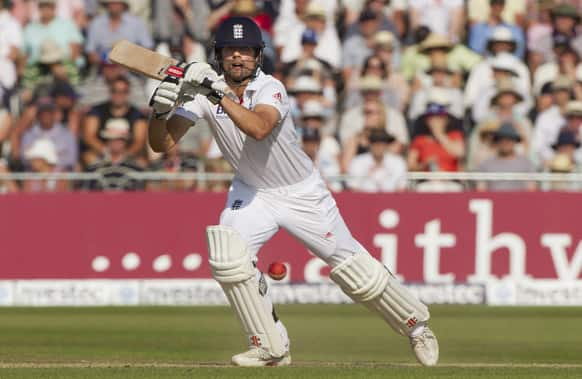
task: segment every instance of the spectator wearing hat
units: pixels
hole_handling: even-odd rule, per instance
[[[292,81],[288,81],[290,109],[291,114],[297,124],[300,122],[301,113],[306,102],[310,100],[314,100],[320,102],[324,107],[327,115],[331,116],[333,112],[333,108],[332,105],[335,100],[335,92],[330,94],[329,91],[325,92],[319,77],[318,79],[313,75],[302,75]],[[328,126],[332,128],[331,133],[335,132],[335,125],[329,124]]]
[[[422,54],[418,62],[415,63],[416,70],[414,79],[422,84],[422,77],[425,77],[425,72],[433,63],[445,61],[453,67],[457,68],[463,75],[481,62],[482,57],[461,43],[452,43],[446,37],[432,33],[419,45],[419,52]]]
[[[577,152],[581,145],[580,142],[580,136],[578,132],[567,127],[561,129],[559,133],[555,143],[551,147],[554,151],[556,155],[559,154],[567,156],[575,165],[579,160],[578,154]]]
[[[498,119],[501,121],[511,121],[521,126],[517,127],[520,131],[531,130],[531,124],[527,118],[527,111],[530,108],[523,105],[525,98],[517,88],[516,81],[512,76],[503,76],[494,81],[494,86],[484,89],[480,97],[477,99],[472,108],[472,116],[474,121],[478,123],[490,118]],[[525,135],[521,135],[525,140],[529,140]],[[529,126],[525,126],[526,122]]]
[[[326,157],[326,160],[333,161],[339,161],[340,146],[337,140],[329,130],[326,130],[326,123],[329,115],[321,102],[314,100],[309,100],[304,105],[301,111],[300,121],[297,125],[301,128],[306,129],[317,129],[321,139],[320,154]]]
[[[342,46],[342,66],[343,78],[348,83],[353,75],[360,70],[366,58],[374,53],[374,47],[375,45],[374,38],[380,30],[382,17],[370,9],[364,9],[362,11],[358,19],[358,32],[352,35],[345,40]],[[400,44],[395,37],[391,43],[392,67],[398,68],[400,59]]]
[[[302,17],[296,16],[294,23],[287,20],[282,20],[280,15],[274,27],[274,41],[276,49],[279,52],[280,62],[287,63],[297,59],[301,53],[301,43],[303,32],[307,29],[313,30],[316,34],[317,44],[314,54],[319,58],[329,63],[335,68],[340,68],[341,50],[341,43],[336,29],[333,24],[333,20],[329,20],[328,10],[320,5],[318,2],[311,1],[304,9]]]
[[[129,95],[130,85],[129,80],[125,77],[121,76],[112,81],[110,88],[110,101],[94,106],[88,113],[83,121],[82,148],[82,157],[85,165],[89,165],[93,164],[103,157],[107,151],[106,140],[103,136],[102,132],[106,127],[109,120],[116,119],[123,120],[128,126],[128,131],[129,135],[128,139],[127,154],[136,160],[145,159],[145,149],[147,137],[147,122],[145,116],[135,107],[129,103]]]
[[[536,125],[538,116],[546,110],[553,106],[554,99],[553,96],[553,91],[552,87],[553,83],[549,82],[543,85],[541,89],[539,94],[535,98],[535,103],[532,107],[528,113],[528,118]]]
[[[414,77],[418,71],[427,68],[430,64],[426,65],[427,57],[420,52],[422,42],[431,34],[430,29],[426,26],[423,25],[411,31],[411,44],[403,48],[402,58],[401,59],[400,71],[406,80],[410,82]]]
[[[484,161],[496,155],[496,149],[493,140],[494,133],[500,126],[497,120],[490,119],[479,124],[472,130],[469,140],[468,151],[466,163],[466,170],[471,171],[475,171],[478,166]]]
[[[14,132],[14,139],[11,145],[13,149],[11,152],[16,159],[21,158],[25,164],[25,167],[30,168],[30,162],[27,158],[26,153],[37,140],[44,139],[48,139],[54,144],[56,151],[56,159],[53,163],[57,171],[72,171],[78,169],[78,143],[73,133],[58,121],[58,115],[56,106],[53,99],[48,96],[38,99],[33,109],[36,117],[31,127],[24,131],[20,130]]]
[[[557,59],[554,61],[547,62],[539,66],[534,73],[533,78],[533,84],[534,92],[538,93],[543,85],[554,80],[559,76],[567,76],[572,82],[576,82],[576,74],[577,66],[582,67],[581,60],[576,51],[569,44],[558,50],[556,55]]]
[[[535,156],[541,166],[546,168],[548,163],[554,155],[554,151],[551,146],[558,140],[558,136],[563,127],[568,129],[574,133],[580,140],[580,128],[582,125],[582,102],[576,101],[569,101],[562,111],[558,105],[553,106],[539,116],[534,129],[533,146]],[[582,155],[579,160],[582,162]]]
[[[374,36],[372,40],[372,53],[380,58],[391,72],[398,72],[400,64],[400,44],[395,36],[392,32],[384,30],[379,30]]]
[[[56,16],[56,0],[38,0],[39,12],[39,18],[38,22],[30,22],[24,29],[24,39],[23,52],[27,57],[27,64],[33,65],[39,62],[41,55],[43,42],[48,39],[54,41],[55,45],[60,49],[62,55],[60,59],[70,61],[80,65],[82,62],[82,56],[81,45],[83,42],[83,37],[77,27],[72,21],[60,18]]]
[[[556,58],[556,47],[560,48],[560,46],[569,45],[580,55],[582,55],[582,34],[577,30],[580,25],[580,14],[576,7],[569,4],[560,4],[553,7],[550,12],[552,28],[547,34],[537,40],[535,44],[530,44],[531,53],[539,55],[542,62],[554,61]]]
[[[415,28],[421,25],[425,25],[429,27],[432,32],[444,36],[451,42],[456,43],[462,34],[465,21],[464,5],[462,0],[409,0],[409,14],[411,27]]]
[[[28,163],[28,171],[34,173],[54,173],[59,171],[57,167],[59,162],[56,145],[50,138],[40,138],[33,141],[24,152],[24,158]],[[45,179],[39,180],[26,180],[23,184],[23,192],[60,192],[68,190],[69,186],[67,182],[63,180]]]
[[[511,122],[505,122],[495,131],[493,136],[496,149],[496,155],[482,162],[477,168],[477,172],[494,173],[531,173],[535,172],[535,168],[532,162],[525,156],[516,152],[516,144],[521,141],[521,137],[514,127]],[[477,190],[482,191],[534,191],[536,187],[534,182],[520,181],[511,181],[502,180],[498,181],[477,182]]]
[[[60,46],[53,39],[46,39],[41,43],[40,50],[40,54],[36,62],[27,64],[24,70],[22,80],[22,84],[26,91],[21,97],[25,101],[29,96],[28,94],[38,90],[39,87],[43,87],[48,90],[54,83],[59,81],[68,82],[74,85],[79,84],[80,78],[78,67],[73,62],[66,58]]]
[[[561,174],[569,174],[574,173],[578,171],[576,164],[571,157],[566,154],[561,153],[557,153],[550,161],[548,166],[548,170],[550,173]],[[552,191],[580,191],[580,183],[573,181],[552,181],[545,184],[545,189]]]
[[[561,130],[566,130],[571,132],[575,135],[577,140],[580,141],[582,140],[582,101],[570,101],[566,107],[566,110],[564,115],[566,120],[565,127]],[[574,156],[576,164],[582,164],[582,149],[577,149]],[[558,136],[557,140],[560,138]]]
[[[96,16],[91,22],[87,31],[87,41],[85,46],[85,50],[88,55],[90,64],[96,69],[100,67],[115,42],[124,39],[149,49],[153,48],[153,41],[146,25],[143,20],[129,13],[129,4],[128,0],[99,0],[100,4],[105,7],[107,13]]]
[[[482,96],[483,101],[478,101],[474,107],[473,117],[479,124],[491,121],[498,124],[510,122],[517,131],[521,138],[517,148],[518,153],[526,155],[530,153],[530,146],[532,135],[532,125],[528,118],[522,112],[518,105],[525,99],[516,89],[512,79],[505,78],[497,81],[493,92],[485,92]],[[476,139],[472,134],[472,142]]]
[[[375,192],[386,192],[405,191],[407,183],[407,172],[406,163],[402,157],[390,151],[389,146],[396,140],[383,129],[373,129],[368,136],[369,142],[369,151],[363,154],[357,155],[351,162],[347,172],[350,177],[348,181],[348,186],[352,191]]]
[[[556,142],[551,146],[555,153],[548,163],[548,171],[554,173],[571,173],[578,172],[581,161],[580,158],[580,135],[574,131],[568,128],[562,128],[558,136]],[[557,182],[553,181],[548,183],[551,190],[566,190],[570,191],[575,190],[580,190],[580,182]]]
[[[523,97],[523,102],[519,106],[521,113],[525,114],[530,108],[533,103],[531,96],[530,74],[526,65],[513,55],[504,50],[494,55],[489,57],[473,68],[470,73],[464,90],[465,108],[470,110],[478,100],[482,98],[482,94],[486,92],[493,92],[497,81],[502,80],[512,79],[517,90]]]
[[[513,54],[523,60],[525,53],[525,39],[523,30],[517,25],[504,22],[502,18],[502,14],[506,4],[506,0],[489,0],[490,6],[490,11],[488,19],[482,22],[478,22],[470,26],[468,46],[473,50],[480,54],[485,55],[487,50],[487,46],[492,40],[490,37],[496,28],[500,26],[507,28],[511,32],[512,38],[509,43],[514,44],[513,49]]]
[[[455,81],[452,77],[454,70],[449,67],[449,65],[443,62],[431,66],[427,71],[430,81],[429,85],[421,87],[413,94],[408,111],[408,119],[414,121],[423,114],[428,103],[431,102],[431,98],[444,96],[448,99],[449,107],[449,112],[455,117],[461,119],[464,117],[463,95],[460,89],[454,86]],[[435,94],[439,92],[445,95]]]
[[[340,175],[340,164],[339,160],[340,152],[340,147],[336,139],[330,135],[326,135],[323,131],[326,116],[323,108],[320,103],[313,101],[306,102],[306,104],[302,114],[299,132],[301,138],[303,149],[312,160],[331,190],[337,192],[342,191],[342,186],[340,182],[325,179]]]
[[[20,51],[23,45],[23,33],[22,28],[19,22],[11,13],[9,8],[4,1],[0,3],[0,32],[0,72],[3,72],[0,76],[0,86],[10,91],[16,84],[18,77],[18,69],[22,62],[22,55]]]
[[[108,120],[103,128],[99,132],[100,137],[104,140],[104,149],[101,159],[88,166],[86,171],[101,174],[100,179],[87,182],[86,188],[90,190],[107,191],[131,191],[144,189],[144,183],[131,177],[131,173],[142,171],[141,167],[133,160],[132,155],[129,150],[129,145],[131,137],[130,126],[126,119],[120,118],[114,118]]]
[[[383,103],[381,96],[382,94],[382,81],[378,77],[369,75],[360,78],[359,87],[361,96],[363,100],[362,104],[345,110],[341,116],[341,121],[339,125],[339,132],[340,142],[344,149],[349,140],[356,138],[359,133],[363,131],[368,119],[375,116],[383,115],[383,119],[384,127],[388,133],[395,137],[397,142],[392,146],[397,148],[398,153],[402,151],[409,143],[409,135],[407,126],[403,114],[398,110]]]
[[[322,83],[326,93],[326,97],[329,98],[331,103],[335,105],[337,94],[336,95],[337,80],[340,79],[339,71],[335,70],[328,62],[316,56],[315,52],[318,41],[317,33],[311,29],[305,29],[301,38],[301,42],[302,50],[300,56],[295,60],[289,62],[282,65],[281,72],[284,81],[289,85],[300,76],[311,76]]]
[[[345,91],[345,97],[342,105],[346,109],[362,104],[362,98],[359,86],[361,77],[377,77],[382,81],[381,96],[383,103],[402,112],[407,105],[410,90],[408,84],[401,74],[389,68],[387,64],[377,55],[372,55],[367,57],[358,76],[353,76]]]
[[[434,97],[427,105],[424,114],[413,123],[413,134],[408,154],[408,170],[413,171],[460,171],[461,163],[465,155],[465,146],[462,121],[451,115],[448,109],[449,100],[443,92],[439,97]]]

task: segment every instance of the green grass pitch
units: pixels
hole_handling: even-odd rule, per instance
[[[293,365],[289,367],[256,369],[236,368],[229,365],[230,356],[243,350],[244,344],[238,325],[230,309],[226,307],[115,307],[91,308],[0,308],[0,378],[140,378],[367,378],[582,378],[582,307],[562,308],[506,308],[475,306],[431,306],[432,326],[439,339],[441,350],[440,366],[433,368],[423,368],[416,364],[406,339],[395,334],[379,319],[362,307],[353,305],[288,305],[277,307],[291,334]]]

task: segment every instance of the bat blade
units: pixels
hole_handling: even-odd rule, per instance
[[[168,75],[180,78],[183,77],[183,69],[177,66],[179,62],[172,58],[158,53],[133,43],[126,40],[122,40],[115,43],[108,56],[111,61],[124,67],[132,71],[146,76],[153,79],[162,80]]]

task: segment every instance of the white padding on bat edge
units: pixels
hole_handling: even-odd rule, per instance
[[[430,317],[428,308],[394,278],[387,268],[367,253],[356,253],[331,270],[330,278],[339,285],[346,294],[356,302],[361,303],[370,309],[376,312],[397,332],[404,335],[409,335],[414,326],[418,323],[427,321]]]
[[[247,336],[250,347],[262,347],[274,357],[281,357],[286,353],[287,349],[277,328],[271,312],[259,290],[259,283],[255,275],[255,270],[246,244],[242,239],[237,231],[230,227],[224,226],[208,226],[207,231],[207,237],[209,253],[209,261],[213,276],[219,283],[223,289],[228,300],[242,325]]]

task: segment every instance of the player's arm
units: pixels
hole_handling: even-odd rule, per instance
[[[255,106],[253,110],[249,110],[240,105],[225,95],[220,102],[224,110],[239,129],[249,136],[259,141],[264,139],[270,135],[274,128],[278,125],[280,116],[279,112],[275,107],[264,104],[259,104]]]
[[[181,86],[178,80],[168,77],[157,87],[150,101],[150,105],[153,110],[148,127],[148,142],[153,151],[158,152],[165,152],[174,147],[194,122],[173,112],[179,99]]]
[[[219,77],[217,73],[206,63],[196,62],[188,65],[184,74],[184,81],[199,94],[206,96],[212,103],[221,105],[224,110],[239,129],[249,136],[257,140],[261,140],[267,137],[278,124],[281,116],[279,110],[274,106],[258,103],[253,110],[248,110],[235,101],[230,98],[227,94],[234,94],[225,81]]]
[[[150,119],[148,129],[148,142],[153,151],[159,153],[167,151],[174,147],[187,131],[194,123],[188,119],[174,114],[170,119],[166,120],[162,119],[156,119],[153,115]]]

